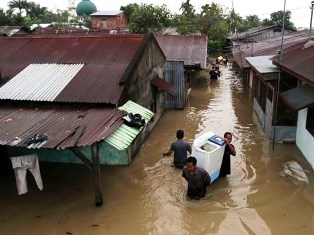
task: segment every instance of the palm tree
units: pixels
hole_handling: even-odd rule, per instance
[[[13,0],[11,1],[10,1],[8,5],[11,10],[18,9],[21,14],[22,12],[22,10],[25,9],[26,4],[27,6],[27,1],[25,0]]]

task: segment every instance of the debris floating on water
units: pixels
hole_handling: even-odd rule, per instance
[[[297,180],[302,182],[309,183],[309,181],[307,177],[303,168],[295,161],[288,161],[282,165],[284,169],[281,172],[283,177],[284,176],[288,176],[292,177]]]

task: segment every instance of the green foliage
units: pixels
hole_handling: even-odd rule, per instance
[[[272,22],[273,22],[273,25],[281,26],[283,25],[283,21],[284,11],[276,11],[278,12],[271,13],[270,17]],[[285,14],[285,19],[284,24],[285,28],[291,29],[295,29],[295,28],[294,24],[290,21],[291,17],[291,11],[286,11]]]
[[[170,12],[166,7],[165,5],[160,6],[153,6],[152,4],[146,5],[148,4],[141,4],[140,6],[136,7],[130,17],[130,21],[129,26],[130,31],[134,33],[145,33],[152,32],[154,33],[161,32],[163,28],[168,27],[170,24]]]
[[[135,3],[130,3],[132,4],[129,4],[125,6],[122,6],[121,5],[120,10],[124,12],[127,18],[127,22],[130,22],[130,18],[133,13],[135,10],[136,9],[140,6],[139,5]]]
[[[176,27],[178,33],[182,35],[194,34],[198,32],[199,31],[198,24],[198,20],[193,5],[191,5],[189,0],[186,0],[188,1],[182,3],[180,9],[182,12],[181,14],[177,14],[173,17],[171,25],[175,27]]]

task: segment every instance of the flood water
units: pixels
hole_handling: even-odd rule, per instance
[[[94,198],[93,185],[88,169],[82,165],[53,164],[41,163],[41,170],[45,189],[41,193],[36,187],[33,178],[28,178],[29,194],[17,196],[13,172],[0,177],[0,234],[137,234],[142,235],[181,234],[246,234],[303,235],[314,234],[314,174],[294,144],[275,144],[274,148],[269,140],[265,138],[252,109],[252,102],[241,79],[227,68],[222,68],[222,77],[215,81],[199,82],[193,87],[188,105],[184,110],[176,110],[166,111],[133,161],[130,167],[101,167],[104,204],[98,208],[94,206]],[[185,129],[185,140],[191,143],[195,137],[210,130],[221,136],[227,130],[234,134],[233,142],[238,154],[231,159],[231,175],[215,182],[208,188],[206,197],[198,201],[191,200],[186,197],[187,184],[181,176],[181,171],[171,166],[172,157],[162,158],[162,152],[168,150],[171,142],[175,140],[176,129]],[[309,183],[298,182],[282,176],[282,164],[291,160],[297,161],[306,171]]]

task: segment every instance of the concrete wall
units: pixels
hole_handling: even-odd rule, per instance
[[[307,161],[309,162],[313,169],[314,171],[314,138],[306,129],[306,121],[308,109],[307,108],[300,110],[298,113],[298,118],[296,134],[296,144],[304,156]]]
[[[272,109],[272,104],[267,98],[266,107],[266,112],[263,112],[263,111],[260,106],[256,99],[254,97],[253,105],[253,109],[255,112],[257,116],[257,118],[265,134],[268,138],[273,139],[274,137],[274,131],[275,133],[275,141],[280,143],[287,142],[294,142],[296,139],[296,126],[275,126],[277,127],[272,126],[272,114],[273,116]]]
[[[127,91],[127,98],[148,109],[155,113],[154,118],[157,121],[161,116],[165,109],[165,104],[166,96],[165,92],[158,92],[156,88],[151,85],[151,80],[157,77],[164,78],[164,66],[166,62],[166,59],[163,53],[158,46],[157,41],[150,38],[137,66],[130,79],[129,78],[126,85]]]

